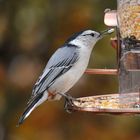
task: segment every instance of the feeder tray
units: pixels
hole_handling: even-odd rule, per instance
[[[139,104],[140,98],[140,93],[126,93],[128,94],[123,94],[123,96],[121,96],[118,94],[110,94],[106,95],[94,96],[85,97],[77,98],[77,101],[73,101],[73,106],[68,106],[69,111],[70,110],[81,111],[92,112],[98,114],[112,114],[116,115],[125,114],[125,115],[132,114],[140,114]],[[124,100],[125,98],[125,102],[121,102]],[[121,99],[122,97],[123,99],[123,100]]]

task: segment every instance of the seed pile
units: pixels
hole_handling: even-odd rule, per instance
[[[83,107],[88,108],[86,107],[101,108],[107,108],[114,109],[112,108],[116,109],[119,108],[119,102],[118,95],[114,95],[112,96],[99,96],[89,97],[79,98],[79,102],[75,101],[74,104],[79,107]]]
[[[130,0],[126,2],[123,2],[125,1],[119,3],[118,8],[118,17],[119,25],[120,29],[121,37],[124,38],[132,36],[135,36],[136,38],[136,39],[140,40],[140,4],[139,0]]]
[[[121,96],[118,94],[113,94],[97,96],[93,96],[78,98],[78,100],[73,102],[75,106],[79,107],[80,108],[90,108],[105,109],[105,108],[108,109],[119,109],[134,108],[135,103],[139,103],[140,98],[139,97],[139,93],[129,93],[125,94],[122,94]]]

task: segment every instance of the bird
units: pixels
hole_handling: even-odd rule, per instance
[[[65,41],[64,45],[57,49],[56,51],[49,60],[45,68],[33,87],[32,93],[26,108],[20,118],[19,117],[18,125],[22,124],[26,118],[30,115],[33,110],[47,100],[59,100],[63,96],[66,100],[66,104],[72,102],[70,101],[76,99],[74,98],[68,94],[67,93],[76,83],[81,77],[84,73],[88,65],[88,64],[92,50],[97,42],[101,39],[106,35],[111,33],[115,30],[112,28],[110,29],[106,29],[106,30],[102,32],[98,32],[91,30],[84,30],[74,34],[70,38]]]

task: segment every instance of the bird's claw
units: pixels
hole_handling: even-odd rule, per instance
[[[75,103],[73,102],[78,100],[74,98],[68,94],[64,94],[67,96],[65,96],[65,100],[64,109],[67,111],[65,112],[71,113],[75,110],[73,109],[72,108],[77,105],[73,104]]]

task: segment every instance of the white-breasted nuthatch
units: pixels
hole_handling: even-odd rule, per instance
[[[39,78],[37,82],[35,84],[33,88],[32,94],[27,106],[24,112],[20,118],[18,124],[20,124],[29,116],[32,111],[42,103],[47,100],[58,100],[63,96],[65,97],[67,102],[72,99],[73,99],[65,93],[71,88],[75,85],[75,83],[78,81],[85,71],[88,65],[89,59],[93,48],[97,41],[107,34],[111,34],[114,30],[112,29],[108,29],[101,33],[90,30],[81,31],[81,32],[75,34],[66,41],[64,45],[57,50],[52,56],[48,62],[42,74]]]

